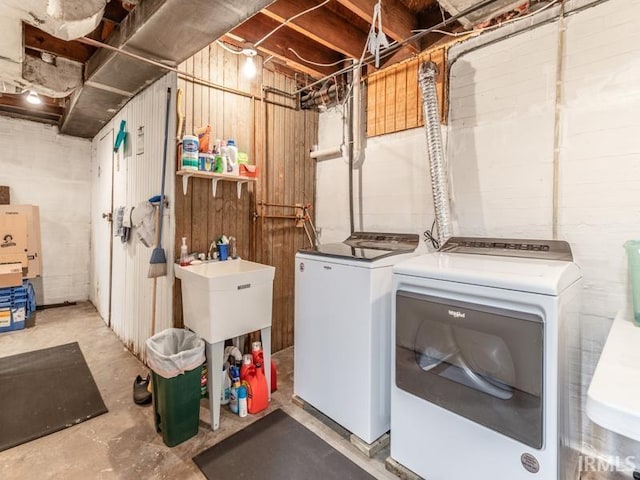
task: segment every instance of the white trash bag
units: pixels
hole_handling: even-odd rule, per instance
[[[205,341],[192,332],[185,329],[169,328],[158,333],[146,340],[147,361],[150,368],[157,374],[164,378],[172,378],[201,366],[205,360]]]

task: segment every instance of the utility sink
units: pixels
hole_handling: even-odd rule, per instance
[[[182,282],[182,297],[184,324],[210,343],[215,343],[267,327],[271,327],[273,281],[275,272],[274,267],[240,259],[206,262],[198,265],[184,266],[175,265],[175,274]]]
[[[206,341],[208,376],[208,387],[212,430],[218,430],[220,421],[220,403],[225,340],[260,330],[264,360],[264,369],[267,385],[270,385],[270,366],[273,279],[276,271],[274,267],[240,259],[208,262],[197,265],[183,267],[175,264],[175,276],[181,280],[183,316],[185,326],[191,329]]]

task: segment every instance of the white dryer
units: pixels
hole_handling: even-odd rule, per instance
[[[578,395],[569,396],[569,383],[579,383],[578,314],[581,276],[566,242],[548,241],[452,238],[436,253],[412,258],[395,266],[393,278],[391,437],[391,458],[428,480],[573,480],[578,463],[571,447],[578,447],[579,430]]]
[[[295,264],[294,394],[308,403],[367,443],[371,443],[389,430],[390,403],[391,325],[391,299],[392,265],[413,255],[419,241],[418,235],[384,233],[356,232],[343,242],[322,245],[297,252]]]

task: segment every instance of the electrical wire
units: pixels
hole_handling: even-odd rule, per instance
[[[327,4],[331,0],[325,0],[325,1],[315,6],[301,12],[286,20],[281,24],[267,34],[261,39],[253,44],[257,47],[277,31],[292,21],[303,15],[308,13],[323,6]]]
[[[497,0],[484,0],[457,14],[452,16],[439,24],[417,33],[399,42],[392,42],[386,50],[381,54],[381,58],[385,58],[395,53],[399,47],[413,41],[417,41],[428,33],[436,29],[445,27],[453,23],[462,17],[470,14],[492,4],[496,3]],[[343,74],[352,71],[356,66],[347,66],[334,73],[296,90],[293,94],[297,94],[314,86],[326,80],[326,78]],[[362,58],[357,66],[361,67],[365,63],[369,63],[376,57],[371,55],[366,58]]]
[[[345,60],[342,59],[332,63],[319,63],[308,60],[299,55],[293,48],[289,47],[288,46],[288,50],[292,52],[298,59],[304,62],[315,66],[324,67],[329,67],[337,65],[343,63]]]
[[[438,251],[440,247],[440,243],[435,234],[436,223],[436,219],[434,217],[434,220],[432,224],[431,229],[427,229],[423,234],[425,238],[424,239],[425,243],[431,243],[432,246]]]
[[[228,46],[226,43],[220,40],[216,40],[216,43],[220,46],[225,50],[233,54],[238,55],[242,54],[242,49],[237,50]]]
[[[489,26],[465,32],[461,32],[455,33],[442,30],[429,30],[430,33],[438,33],[452,37],[457,37],[466,36],[491,30],[498,28],[513,22],[523,20],[529,17],[531,17],[540,13],[561,1],[562,0],[552,0],[550,3],[535,11],[522,16],[515,17],[499,23]],[[412,30],[413,33],[420,33],[428,30],[426,29],[421,29],[417,30]]]

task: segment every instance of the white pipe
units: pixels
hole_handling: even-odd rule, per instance
[[[355,68],[353,78],[353,131],[351,134],[351,139],[353,142],[353,152],[352,169],[359,169],[364,160],[364,150],[363,146],[364,134],[363,129],[364,123],[362,120],[362,96],[361,73],[361,68]]]
[[[310,156],[312,159],[316,159],[320,157],[327,157],[344,156],[343,147],[341,144],[340,146],[328,148],[320,150],[314,150],[310,152]]]

